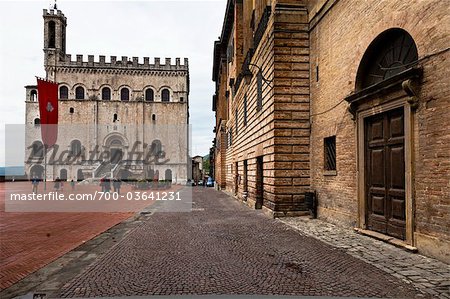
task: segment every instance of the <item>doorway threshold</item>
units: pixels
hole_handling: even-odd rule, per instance
[[[404,249],[410,252],[417,253],[418,249],[415,247],[408,244],[404,241],[390,236],[379,233],[374,231],[358,228],[354,228],[355,231],[360,234],[374,238],[393,245],[400,248]]]

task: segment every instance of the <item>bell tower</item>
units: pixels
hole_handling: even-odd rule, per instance
[[[43,10],[44,28],[44,55],[45,53],[44,63],[49,79],[53,76],[49,71],[58,64],[58,62],[65,60],[66,52],[66,32],[67,20],[63,13],[59,10],[51,9],[50,10],[45,9]]]

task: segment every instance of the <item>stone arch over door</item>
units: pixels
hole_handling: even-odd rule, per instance
[[[417,105],[417,86],[423,70],[418,65],[417,46],[409,33],[400,28],[391,28],[381,33],[371,42],[362,58],[358,69],[355,86],[355,91],[344,99],[350,104],[348,108],[356,122],[357,129],[358,175],[358,195],[359,211],[358,224],[359,228],[371,230],[403,240],[409,245],[413,245],[412,180],[412,116]]]
[[[126,156],[126,150],[128,147],[128,142],[126,138],[126,137],[121,134],[117,133],[112,133],[105,137],[103,145],[104,150],[109,152],[110,153],[109,158],[112,164],[117,164],[121,162],[124,156],[125,158]]]

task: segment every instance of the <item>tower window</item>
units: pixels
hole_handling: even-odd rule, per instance
[[[34,125],[35,127],[39,127],[41,123],[40,118],[35,118],[34,121]]]
[[[35,102],[37,101],[37,94],[36,90],[32,90],[30,93],[30,101]]]
[[[111,89],[107,87],[104,87],[102,90],[102,100],[111,100]]]
[[[122,88],[120,93],[121,95],[121,101],[129,101],[129,89],[127,88]]]
[[[115,113],[113,116],[113,122],[119,121],[118,120],[118,115]]]
[[[59,98],[62,99],[68,99],[68,87],[64,86],[61,86],[59,90],[60,95]]]
[[[154,114],[152,114],[152,121],[156,121],[156,115]]]
[[[331,170],[336,170],[336,136],[332,136],[330,137],[324,138],[324,169],[328,171]]]
[[[76,86],[75,93],[75,98],[78,99],[84,99],[85,97],[85,92],[83,87],[82,86],[78,86],[77,88]]]
[[[55,23],[54,21],[50,21],[48,24],[48,48],[55,48],[55,37],[56,36],[55,29]]]
[[[74,113],[74,109],[75,108],[71,107],[70,106],[69,113],[73,114]]]
[[[73,156],[77,156],[81,155],[82,148],[81,147],[81,142],[78,140],[74,140],[71,142],[70,149],[70,154]]]
[[[162,101],[165,102],[169,102],[170,100],[170,93],[168,89],[163,89],[161,95]]]
[[[145,101],[154,101],[154,93],[152,89],[150,88],[148,88],[145,92]]]

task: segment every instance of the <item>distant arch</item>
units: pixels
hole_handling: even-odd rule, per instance
[[[165,174],[165,180],[169,182],[172,182],[172,170],[170,169],[166,169]]]
[[[34,90],[31,90],[30,94],[30,98],[29,100],[33,102],[37,102],[37,91],[33,89]]]
[[[81,181],[84,180],[84,175],[82,169],[78,169],[77,172],[77,181]]]
[[[165,88],[161,91],[161,101],[165,102],[169,102],[170,100],[170,93],[169,89]]]
[[[416,64],[418,60],[418,54],[417,47],[411,35],[406,31],[400,28],[391,28],[378,35],[371,43],[364,54],[359,66],[355,86],[356,90],[360,90],[392,77],[410,68]]]
[[[62,169],[60,170],[60,174],[59,176],[61,180],[66,181],[67,181],[67,171],[66,169]]]
[[[43,166],[39,164],[34,164],[30,169],[30,179],[35,178],[35,177],[41,180],[43,179],[44,175],[44,168]]]
[[[111,89],[108,87],[103,87],[102,90],[102,100],[111,100]]]
[[[80,86],[77,86],[75,90],[75,99],[85,99],[85,91],[84,87]]]
[[[120,91],[121,102],[122,101],[129,101],[130,99],[130,92],[128,88],[127,87],[123,87]]]
[[[61,86],[59,89],[59,98],[62,99],[68,99],[69,91],[67,86]]]

